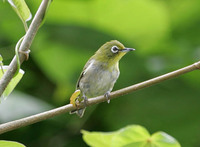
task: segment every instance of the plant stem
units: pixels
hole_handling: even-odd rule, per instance
[[[33,124],[34,123],[39,122],[58,115],[75,110],[77,109],[71,104],[70,104],[54,109],[44,112],[34,115],[24,118],[6,123],[0,125],[0,134],[2,134],[9,131],[29,125]],[[160,83],[166,80],[168,80],[181,75],[195,70],[200,69],[200,61],[193,64],[180,69],[166,74],[160,76],[143,82],[124,88],[113,92],[110,95],[110,99],[113,99],[120,96],[142,89],[146,87],[152,86],[152,85]],[[103,96],[99,96],[97,97],[88,99],[88,106],[103,102],[108,100]],[[80,108],[82,108],[84,107],[84,103],[80,103]]]
[[[22,53],[26,53],[29,49],[36,34],[44,17],[48,4],[49,0],[43,0],[35,15],[35,16],[32,21],[28,30],[26,33],[22,42],[19,49],[19,54],[20,64],[21,64],[26,60],[26,56],[28,56]],[[2,95],[5,89],[13,77],[15,73],[17,70],[17,62],[16,55],[11,62],[6,72],[5,72],[3,76],[0,80],[0,96]]]

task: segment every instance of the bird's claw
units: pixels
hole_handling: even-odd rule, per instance
[[[25,60],[28,60],[29,59],[29,55],[30,51],[29,49],[26,51],[22,51],[20,50],[19,52],[25,55]]]
[[[81,99],[80,96],[81,91],[79,89],[75,91],[70,98],[70,104],[71,104],[75,107],[79,109],[79,107],[82,100],[84,104],[84,107],[87,107],[88,103],[88,100],[86,96],[84,94]]]
[[[84,94],[83,98],[84,102],[84,107],[87,107],[88,103],[88,99]]]
[[[109,90],[108,92],[105,93],[104,96],[107,100],[108,105],[110,102],[110,98],[109,100],[110,94]]]

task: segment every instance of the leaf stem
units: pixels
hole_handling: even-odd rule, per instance
[[[29,49],[36,34],[40,26],[41,22],[42,22],[47,8],[50,0],[43,0],[35,15],[35,16],[32,21],[29,28],[26,33],[23,40],[22,41],[19,50],[19,54],[20,64],[22,64],[26,59],[26,55],[22,53],[25,52],[27,52]],[[17,60],[16,55],[11,62],[7,70],[3,76],[0,80],[0,96],[2,95],[5,89],[13,77],[16,72],[18,68],[17,67]]]

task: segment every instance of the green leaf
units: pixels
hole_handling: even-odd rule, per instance
[[[11,141],[0,140],[0,147],[26,147],[22,144],[17,142]]]
[[[105,132],[95,132],[81,131],[83,134],[83,138],[86,143],[91,146],[98,147],[104,146],[117,147],[122,147],[120,146],[127,147],[180,147],[180,145],[174,138],[163,132],[158,132],[154,134],[151,136],[147,130],[143,127],[138,125],[131,125],[114,132],[103,133]]]
[[[157,132],[153,134],[151,138],[152,142],[152,144],[156,145],[154,146],[169,147],[180,147],[180,144],[172,137],[164,132]]]
[[[135,143],[144,144],[146,141],[150,136],[149,132],[143,127],[138,125],[132,125],[128,126],[124,128],[123,128],[118,131],[119,133],[112,138],[113,139],[112,142],[112,146],[121,146],[128,145],[132,143]]]
[[[10,82],[4,91],[2,95],[2,98],[5,98],[9,96],[9,95],[13,90],[18,83],[21,79],[24,73],[24,72],[21,68],[19,71],[15,76]],[[7,70],[8,66],[3,66],[3,71],[1,69],[0,72],[0,79],[1,79],[6,70]],[[4,73],[3,72],[4,71]]]
[[[3,58],[0,53],[0,63],[2,63],[3,59]]]
[[[0,69],[2,73],[4,72],[3,69],[3,58],[0,53]]]
[[[15,47],[15,51],[17,62],[17,70],[14,76],[15,78],[16,75],[16,73],[17,75],[20,69],[20,64],[19,53],[18,55],[19,48],[23,40],[24,36],[20,38],[20,39],[17,43]]]
[[[31,13],[29,9],[24,0],[8,0],[8,1],[19,17],[22,21],[26,30],[28,29],[26,22],[30,20],[32,17]]]
[[[86,143],[91,146],[102,147],[102,146],[106,146],[110,144],[111,144],[112,138],[114,134],[115,136],[115,132],[103,133],[105,132],[90,132],[83,130],[80,132],[83,134],[83,138]]]
[[[46,15],[49,9],[50,5],[52,1],[53,0],[48,1],[47,7],[44,15],[44,16],[40,25],[40,27],[44,24],[46,17]]]

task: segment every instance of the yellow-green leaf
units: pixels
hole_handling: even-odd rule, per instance
[[[164,132],[157,132],[155,133],[151,136],[151,138],[152,144],[163,147],[181,147],[179,143],[171,136]]]
[[[3,59],[3,58],[0,53],[0,63],[2,63]]]
[[[174,138],[167,134],[163,132],[158,132],[154,134],[151,136],[147,130],[143,127],[139,125],[131,125],[114,132],[106,132],[108,133],[102,132],[94,132],[82,131],[84,141],[89,145],[95,147],[109,146],[110,147],[180,147],[180,144]]]
[[[3,63],[2,60],[3,62],[3,58],[0,53],[0,69],[2,73],[3,71]]]
[[[27,28],[26,22],[30,20],[32,17],[31,13],[29,9],[24,0],[8,0],[8,1],[19,17],[22,21],[25,27],[26,30]]]
[[[17,142],[11,141],[0,140],[0,147],[26,147],[22,144]]]
[[[10,82],[6,88],[2,95],[2,98],[5,98],[9,96],[9,95],[13,90],[18,83],[21,79],[24,73],[24,72],[21,68],[18,73],[16,75]],[[1,69],[0,72],[0,79],[1,79],[6,70],[7,70],[8,66],[3,66],[3,71]],[[4,73],[3,72],[4,71]]]
[[[112,138],[114,134],[115,136],[115,133],[113,132],[103,133],[105,132],[91,132],[83,130],[81,132],[83,135],[83,139],[88,145],[97,147],[108,146],[110,143],[111,145]]]

